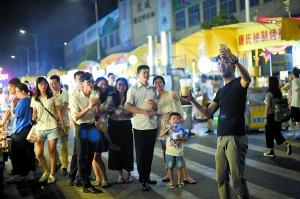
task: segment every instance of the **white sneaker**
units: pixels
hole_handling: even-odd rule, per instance
[[[47,183],[50,184],[55,182],[55,177],[51,175],[49,175]]]
[[[39,182],[41,182],[39,183],[47,181],[50,175],[50,173],[46,172],[42,173],[44,174],[39,178]]]

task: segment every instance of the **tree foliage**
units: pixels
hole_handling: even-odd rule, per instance
[[[219,26],[231,24],[238,23],[238,21],[236,17],[232,15],[231,15],[226,11],[220,11],[219,15],[215,17],[214,18],[214,19],[210,21],[206,20],[203,21],[201,25],[202,29],[210,29],[210,28]]]

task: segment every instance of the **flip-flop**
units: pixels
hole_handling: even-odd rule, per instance
[[[166,176],[162,178],[162,181],[165,182],[169,182],[170,180],[168,176]]]
[[[117,180],[118,185],[119,184],[123,184],[124,182],[124,178],[123,177],[119,177]]]
[[[184,183],[189,184],[196,184],[197,182],[197,181],[191,178],[189,179],[184,180]]]
[[[132,177],[130,177],[132,176],[128,177],[125,181],[126,184],[132,183],[134,181]]]

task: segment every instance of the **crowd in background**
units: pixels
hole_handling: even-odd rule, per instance
[[[72,92],[62,88],[60,77],[56,75],[47,78],[38,76],[34,89],[27,82],[23,83],[17,78],[10,79],[8,88],[2,89],[0,106],[3,115],[0,123],[1,129],[1,142],[5,140],[8,126],[12,126],[11,143],[9,152],[12,168],[8,182],[15,182],[33,180],[35,175],[37,161],[43,171],[38,180],[41,183],[54,183],[57,169],[60,168],[61,175],[66,176],[70,186],[82,186],[83,192],[92,193],[98,193],[103,192],[97,186],[106,187],[111,185],[108,179],[106,169],[115,170],[118,174],[117,183],[130,183],[134,181],[130,173],[134,170],[134,145],[138,174],[142,192],[152,189],[151,185],[157,182],[150,177],[154,146],[157,139],[160,141],[166,166],[166,176],[161,180],[168,183],[170,190],[176,187],[173,176],[173,168],[177,168],[178,187],[182,188],[186,183],[194,185],[197,181],[188,175],[188,166],[185,162],[183,154],[182,144],[188,137],[181,124],[185,117],[181,103],[182,99],[177,92],[165,90],[165,79],[161,76],[154,77],[153,82],[148,82],[150,75],[148,65],[140,65],[137,71],[138,79],[137,84],[129,86],[127,79],[121,77],[117,78],[113,73],[108,74],[107,79],[103,77],[94,78],[90,72],[77,71],[74,75],[76,87]],[[274,138],[278,144],[285,144],[288,156],[292,151],[292,147],[281,134],[281,123],[274,121],[274,98],[282,98],[278,77],[270,77],[268,91],[265,98],[266,110],[266,145],[268,149],[264,156],[275,156],[274,149]],[[196,97],[201,95],[201,106],[192,98],[186,99],[202,113],[207,123],[207,133],[213,133],[212,119],[214,111],[207,115],[205,110],[209,110],[217,102],[218,96],[214,80],[211,76],[201,75],[199,86],[195,93]],[[294,69],[291,80],[281,89],[288,90],[288,97],[291,108],[293,124],[300,124],[299,75],[299,70]],[[34,131],[38,132],[38,138],[34,143],[28,142],[28,136]],[[69,142],[74,142],[74,149],[69,163]],[[47,142],[50,164],[46,160],[44,147]],[[104,164],[102,153],[108,152],[108,165]],[[74,140],[69,140],[69,132],[74,132]],[[61,141],[61,148],[58,149],[57,141]],[[5,149],[7,146],[1,144],[1,148]],[[93,172],[95,177],[91,178]]]

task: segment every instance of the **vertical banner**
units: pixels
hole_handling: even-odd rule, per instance
[[[132,48],[132,28],[131,17],[132,19],[131,12],[131,0],[118,0],[119,18],[120,16],[119,24],[119,28],[120,42],[124,50],[128,50]]]
[[[158,23],[158,28],[159,32],[166,31],[167,31],[171,30],[172,24],[172,1],[168,0],[157,0],[157,7],[158,19],[157,17]]]

